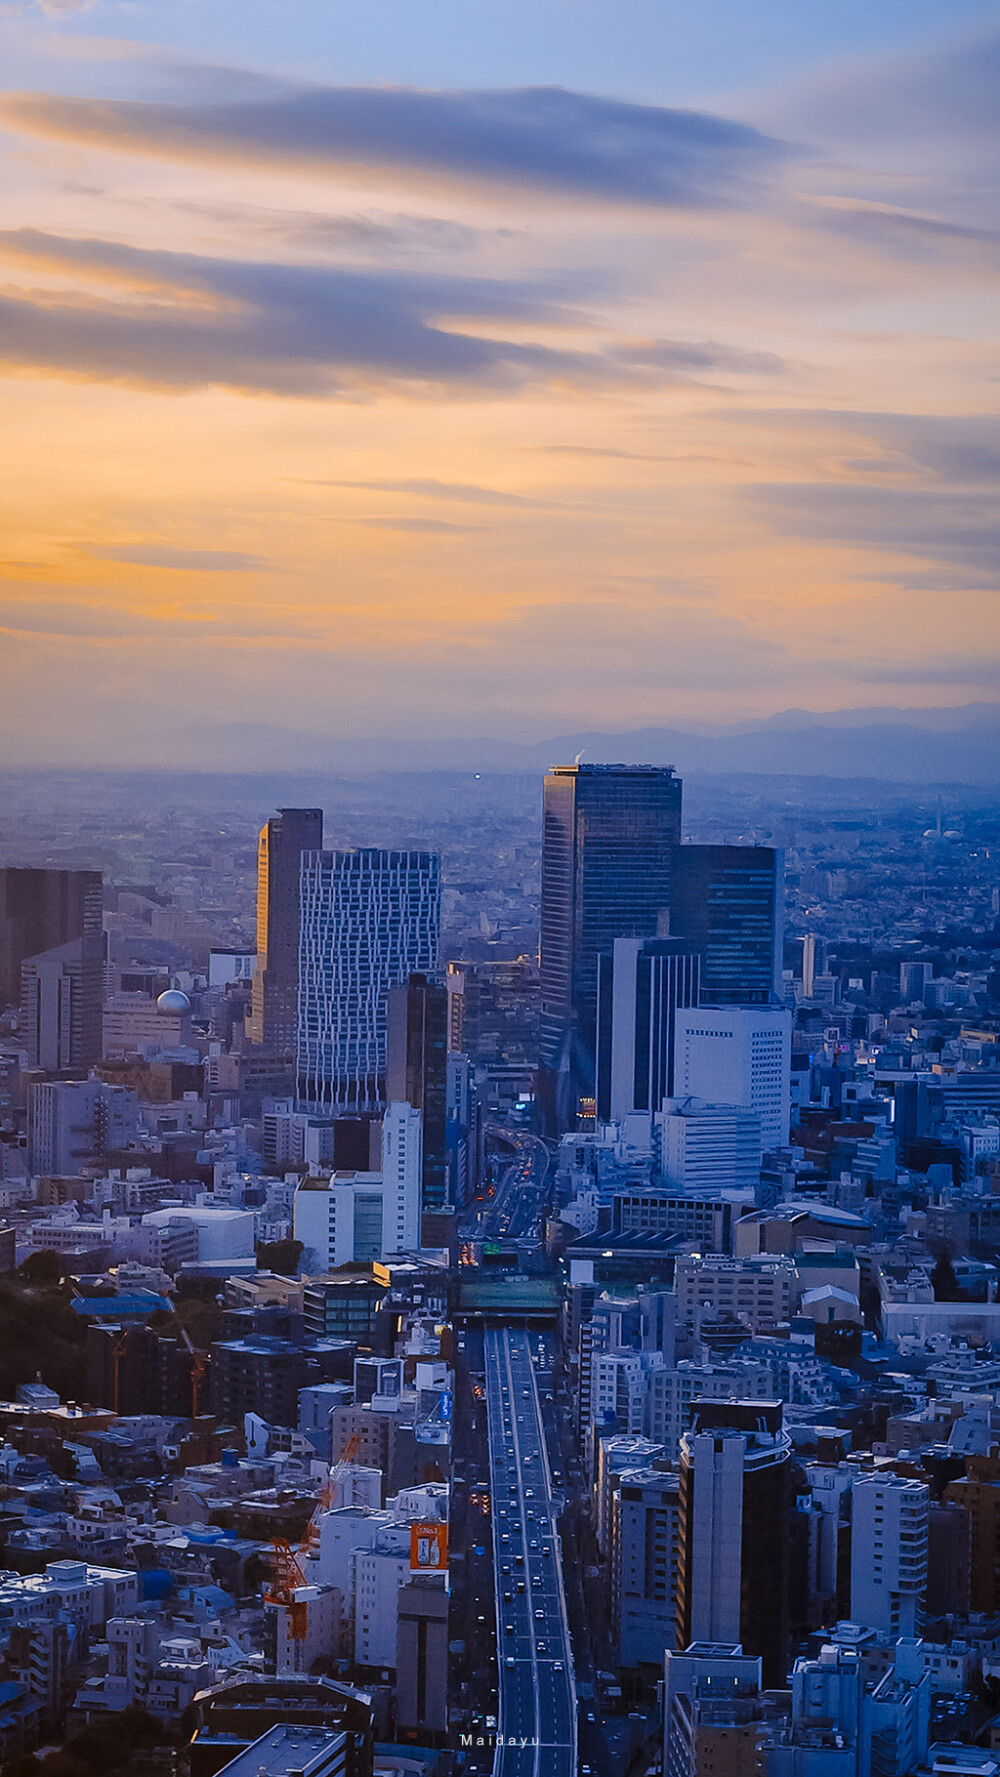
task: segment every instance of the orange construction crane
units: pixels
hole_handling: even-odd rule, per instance
[[[276,1538],[271,1543],[274,1570],[272,1582],[264,1594],[264,1603],[285,1608],[288,1638],[294,1641],[303,1641],[308,1633],[308,1607],[305,1602],[296,1600],[294,1593],[297,1588],[306,1586],[307,1582],[296,1555],[287,1540]]]
[[[206,1353],[196,1349],[176,1309],[172,1307],[171,1312],[176,1323],[182,1341],[191,1359],[192,1417],[196,1420],[199,1416],[199,1399],[200,1385],[206,1373],[208,1365],[208,1357]]]
[[[329,1509],[335,1495],[337,1483],[344,1470],[353,1463],[360,1449],[362,1440],[360,1433],[354,1433],[348,1438],[338,1462],[331,1467],[328,1478],[321,1491],[316,1506],[304,1533],[299,1548],[299,1554],[309,1559],[315,1554],[319,1540],[319,1519],[321,1514]]]

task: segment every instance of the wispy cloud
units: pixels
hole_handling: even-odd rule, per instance
[[[483,91],[437,91],[387,87],[298,87],[275,83],[275,91],[233,103],[195,104],[89,100],[40,94],[11,94],[1,109],[8,126],[104,148],[205,161],[222,159],[334,169],[378,169],[465,184],[488,184],[581,199],[685,209],[747,204],[791,149],[780,141],[746,125],[706,113],[635,104],[555,87]]]
[[[290,395],[318,395],[387,385],[508,390],[553,383],[583,388],[746,373],[772,373],[780,362],[770,354],[740,352],[721,343],[659,340],[605,344],[588,351],[503,337],[527,323],[540,332],[586,321],[540,281],[465,277],[398,269],[238,260],[138,248],[104,240],[70,238],[27,228],[0,233],[0,255],[80,279],[117,285],[112,301],[79,291],[0,294],[0,363],[157,386],[197,387],[211,384]]]
[[[542,503],[530,497],[471,484],[445,482],[428,478],[409,478],[397,480],[310,480],[311,485],[409,495],[445,501],[506,507],[533,507]]]
[[[242,572],[262,570],[270,564],[263,558],[242,552],[201,549],[187,549],[158,545],[83,545],[84,553],[92,558],[173,571],[208,572]]]

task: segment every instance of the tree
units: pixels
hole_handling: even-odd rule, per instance
[[[964,1293],[959,1285],[953,1264],[950,1249],[942,1246],[930,1275],[935,1301],[960,1301],[965,1299]]]
[[[43,1770],[43,1764],[34,1753],[21,1753],[4,1762],[2,1769],[2,1777],[39,1777]]]
[[[45,1287],[50,1287],[60,1284],[63,1274],[63,1266],[59,1254],[52,1250],[42,1249],[28,1254],[19,1268],[19,1275],[29,1284]]]
[[[256,1249],[256,1261],[258,1270],[270,1270],[281,1276],[294,1277],[297,1273],[297,1269],[304,1249],[301,1241],[291,1238],[259,1244]]]

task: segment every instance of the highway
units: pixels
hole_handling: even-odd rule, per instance
[[[494,1777],[569,1777],[576,1777],[576,1701],[557,1524],[533,1357],[538,1356],[539,1334],[528,1330],[487,1328],[484,1335],[499,1675],[499,1712]]]

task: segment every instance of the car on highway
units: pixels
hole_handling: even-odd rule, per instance
[[[544,1621],[545,1613],[543,1609],[537,1608],[534,1613],[536,1621]]]

